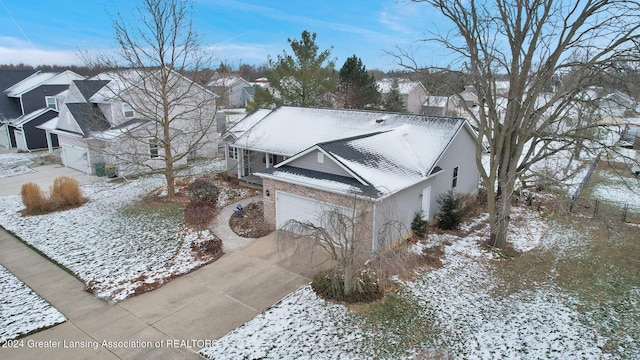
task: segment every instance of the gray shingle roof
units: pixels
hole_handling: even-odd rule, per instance
[[[86,136],[95,131],[103,131],[109,129],[110,125],[103,113],[98,107],[97,104],[85,103],[67,103],[65,104],[82,130],[84,135]]]

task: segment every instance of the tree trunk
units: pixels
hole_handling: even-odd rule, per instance
[[[164,140],[163,142],[165,154],[164,158],[165,162],[165,175],[167,186],[167,198],[171,199],[175,198],[175,178],[173,164],[173,155],[171,147],[171,139],[170,132],[169,121],[167,120],[163,126],[163,133]],[[164,118],[168,119],[168,114]],[[165,111],[166,114],[169,112]]]

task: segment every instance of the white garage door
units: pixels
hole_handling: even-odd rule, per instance
[[[321,225],[319,219],[324,211],[328,211],[336,208],[336,205],[304,197],[291,194],[285,192],[277,191],[276,194],[276,224],[277,228],[281,228],[288,220],[293,219],[303,222],[310,222],[316,225]]]
[[[14,134],[16,141],[17,148],[23,150],[28,150],[27,145],[25,141],[25,139],[23,135],[23,131],[15,129],[14,132]]]
[[[89,173],[88,158],[88,153],[87,149],[80,148],[67,145],[62,145],[61,157],[64,165],[71,168],[81,171],[85,173]]]
[[[0,146],[7,148],[10,148],[10,142],[7,125],[3,125],[1,126],[0,127]]]

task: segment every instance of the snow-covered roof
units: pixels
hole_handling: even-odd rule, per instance
[[[449,99],[449,97],[445,96],[427,96],[423,106],[428,107],[445,107]]]
[[[41,85],[69,85],[73,80],[82,79],[82,76],[69,70],[67,70],[61,73],[49,72],[37,72],[18,83],[5,90],[5,91],[9,97],[19,97],[25,93]]]
[[[276,177],[280,180],[298,182],[306,175],[314,185],[332,191],[336,191],[346,186],[354,191],[359,189],[346,181],[342,181],[344,186],[335,187],[336,178],[327,179],[328,174],[302,174],[294,173],[287,167],[292,167],[297,159],[312,151],[322,151],[349,173],[360,185],[359,193],[369,196],[383,196],[405,188],[425,179],[433,173],[438,161],[461,127],[468,125],[463,118],[440,117],[420,115],[348,110],[281,107],[273,111],[247,132],[246,140],[259,142],[262,148],[267,147],[265,141],[275,141],[271,148],[275,150],[288,150],[305,142],[309,145],[285,161],[279,164],[272,170],[263,171],[258,174],[267,177]],[[284,132],[280,125],[290,122],[289,130]],[[272,128],[271,132],[257,131],[262,128]],[[315,140],[332,137],[324,142]]]
[[[143,80],[145,73],[142,71],[134,69],[127,70],[116,72],[107,72],[99,74],[89,79],[90,80],[97,80],[106,81],[106,83],[89,98],[89,101],[96,103],[107,103],[111,102],[119,96],[125,91],[129,89],[134,85]],[[99,82],[94,84],[100,84]]]
[[[412,81],[408,79],[397,79],[398,87],[400,94],[408,94],[412,92],[417,86],[424,87],[419,81]],[[394,84],[394,79],[387,79],[389,78],[377,81],[379,91],[383,94],[389,93],[392,88]]]
[[[222,137],[225,138],[229,136],[233,136],[236,140],[241,136],[248,130],[261,120],[273,110],[267,109],[258,109],[245,116],[230,127]]]
[[[40,129],[52,131],[57,129],[57,126],[59,121],[59,117],[55,117],[42,124],[37,126],[36,127]]]
[[[250,83],[238,76],[224,76],[220,77],[215,77],[210,80],[207,84],[208,87],[230,87],[234,86],[234,85],[239,82],[247,84],[245,85],[250,85]]]
[[[95,131],[90,133],[90,137],[107,141],[116,139],[121,136],[128,133],[137,128],[145,124],[149,123],[149,121],[132,119],[116,127],[110,128],[103,131]]]
[[[12,125],[12,126],[19,127],[40,116],[49,111],[56,111],[50,108],[42,108],[21,116],[15,119],[9,121],[8,123]]]
[[[438,117],[405,113],[394,113],[375,111],[311,108],[282,106],[272,110],[261,110],[258,116],[254,118],[247,117],[237,125],[248,129],[233,144],[237,146],[257,151],[288,156],[292,156],[316,144],[393,129],[403,124],[410,123],[426,123],[431,119],[443,119]],[[254,125],[242,123],[248,120],[255,121]]]

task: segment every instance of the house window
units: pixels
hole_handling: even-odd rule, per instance
[[[317,162],[320,163],[324,163],[324,154],[322,152],[318,152],[317,155]]]
[[[157,139],[150,139],[149,142],[149,150],[150,156],[151,158],[155,158],[159,157],[159,153],[158,150],[159,148]]]
[[[45,99],[47,108],[52,108],[50,109],[58,110],[57,107],[57,105],[55,97],[50,96],[46,96]]]
[[[238,148],[233,147],[229,147],[228,155],[230,159],[238,159]]]
[[[458,167],[455,167],[453,170],[452,187],[454,190],[457,186],[458,178]]]
[[[123,106],[123,110],[125,118],[130,118],[134,117],[134,112],[132,107],[128,104],[124,103]]]

